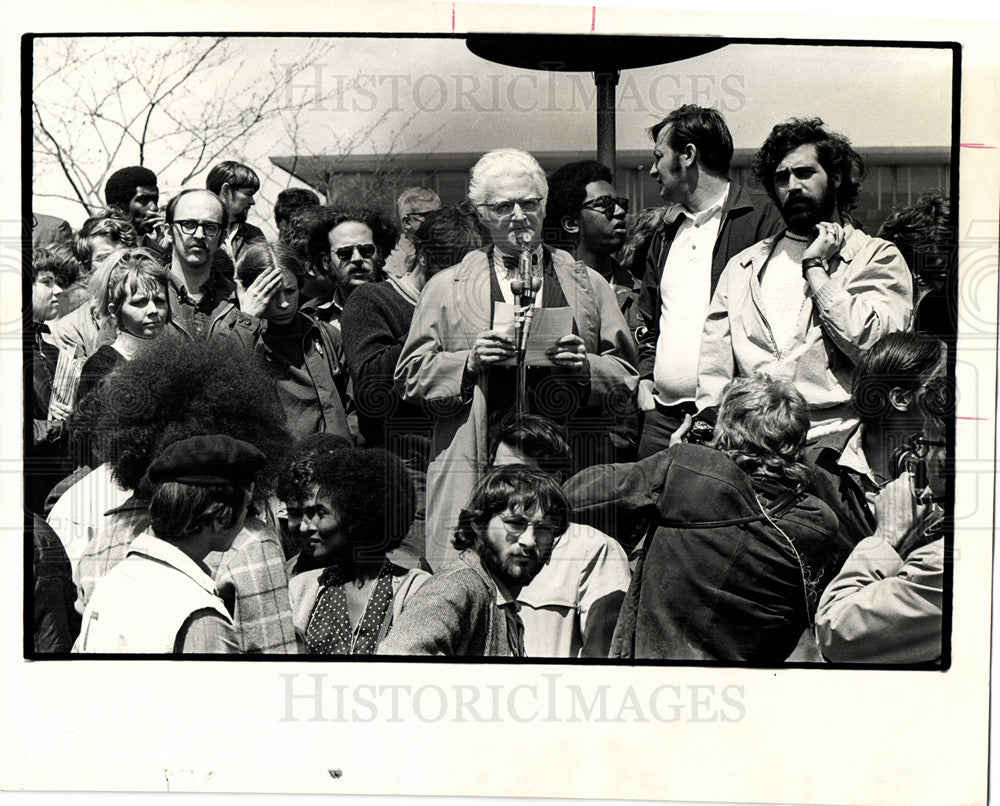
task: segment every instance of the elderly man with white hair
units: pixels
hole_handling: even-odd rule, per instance
[[[435,275],[424,288],[394,375],[398,390],[405,400],[422,402],[435,419],[427,499],[427,560],[434,569],[457,554],[451,543],[461,509],[488,462],[488,418],[512,409],[516,392],[516,371],[510,364],[515,352],[509,329],[494,328],[493,316],[496,302],[515,302],[510,282],[517,276],[520,254],[526,247],[533,255],[533,270],[542,283],[535,302],[542,308],[570,308],[573,320],[572,331],[557,339],[549,350],[550,366],[528,366],[528,410],[565,424],[578,445],[574,451],[586,464],[613,461],[608,434],[616,417],[623,417],[638,383],[634,345],[610,284],[597,273],[565,252],[542,245],[542,225],[548,188],[544,172],[531,154],[513,149],[502,149],[486,153],[471,170],[468,197],[492,237],[492,243],[467,255],[462,262]]]

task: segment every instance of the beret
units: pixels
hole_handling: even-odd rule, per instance
[[[151,483],[177,482],[199,486],[206,486],[223,484],[249,486],[265,464],[266,458],[262,452],[252,445],[225,435],[204,435],[181,440],[170,445],[162,451],[149,467],[148,473]]]

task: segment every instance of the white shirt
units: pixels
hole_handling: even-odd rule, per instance
[[[807,286],[801,266],[803,255],[808,243],[806,238],[786,232],[776,245],[764,268],[760,283],[766,321],[774,339],[777,352],[782,355],[788,350],[800,331],[799,320],[806,297]]]
[[[515,298],[509,282],[516,277],[516,272],[509,271],[503,261],[500,250],[493,249],[493,268],[496,275],[501,292],[505,301],[512,305],[515,305]],[[541,308],[543,286],[541,284],[535,295],[534,307]],[[533,258],[540,262],[543,258],[540,249],[534,253]],[[541,283],[545,282],[541,273],[538,278]]]
[[[660,280],[661,311],[653,377],[659,402],[667,406],[695,400],[701,335],[711,298],[711,278],[713,251],[722,225],[722,209],[729,192],[728,183],[722,194],[702,212],[695,214],[678,204],[667,214],[667,220],[675,221],[679,215],[684,218],[669,248]]]

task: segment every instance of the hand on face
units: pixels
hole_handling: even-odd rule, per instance
[[[839,253],[845,242],[845,235],[844,228],[838,223],[822,221],[815,226],[816,235],[803,254],[803,259],[817,258],[827,262],[833,259]]]
[[[237,276],[236,281],[236,292],[240,310],[250,316],[259,317],[263,316],[282,281],[282,271],[276,266],[272,266],[262,272],[253,280],[248,288],[245,288]]]

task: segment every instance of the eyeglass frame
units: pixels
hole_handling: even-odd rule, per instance
[[[527,530],[529,526],[533,527],[533,533],[537,538],[539,535],[539,530],[544,524],[549,523],[547,539],[551,540],[554,544],[557,539],[555,532],[555,525],[545,518],[538,521],[532,521],[524,516],[498,514],[504,526],[505,531],[508,538],[515,541],[519,540]],[[511,521],[519,521],[512,525]]]
[[[220,222],[191,219],[174,220],[172,224],[178,226],[181,232],[186,236],[193,236],[200,227],[205,236],[211,238],[218,237],[222,231],[222,223]]]
[[[483,207],[487,208],[496,215],[501,218],[506,218],[513,215],[515,206],[520,208],[522,213],[530,215],[539,212],[541,205],[544,200],[542,197],[530,197],[525,199],[501,201],[492,203],[479,203],[475,205],[478,208]],[[509,212],[504,212],[496,208],[511,205]]]
[[[629,199],[622,197],[617,197],[606,194],[586,201],[581,204],[581,210],[586,209],[601,213],[610,221],[615,217],[615,213],[616,207],[620,207],[624,213],[628,213],[630,205]]]
[[[379,248],[371,242],[366,244],[360,244],[346,245],[330,251],[342,262],[352,260],[355,251],[357,251],[363,260],[373,259]]]

